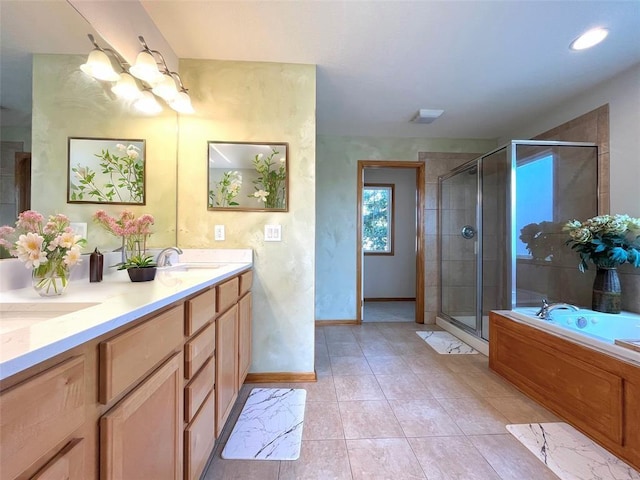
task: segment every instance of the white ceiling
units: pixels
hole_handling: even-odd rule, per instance
[[[567,98],[579,93],[640,62],[640,1],[341,1],[233,1],[141,0],[142,5],[179,58],[201,58],[317,64],[317,129],[319,134],[407,137],[438,137],[497,138]],[[606,42],[588,51],[574,52],[568,49],[570,42],[586,29],[601,25],[611,30]],[[432,124],[419,125],[408,123],[419,108],[445,109],[444,115]],[[85,39],[80,51],[91,49]],[[2,14],[3,43],[6,18]]]

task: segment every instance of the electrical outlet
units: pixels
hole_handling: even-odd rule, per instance
[[[221,241],[225,240],[225,226],[223,225],[215,225],[214,228],[214,240],[217,241]]]

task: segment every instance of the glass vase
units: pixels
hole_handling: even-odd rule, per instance
[[[594,280],[592,296],[592,310],[607,313],[618,314],[621,310],[621,288],[617,270],[616,268],[597,267],[596,276]]]
[[[62,295],[68,286],[70,273],[69,268],[65,265],[59,265],[51,269],[51,265],[44,264],[40,267],[33,270],[32,275],[32,285],[37,294],[43,297],[57,296]]]

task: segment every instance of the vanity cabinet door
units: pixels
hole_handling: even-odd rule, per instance
[[[238,308],[237,303],[216,320],[216,383],[215,387],[216,397],[216,437],[218,437],[237,397],[238,388],[237,384],[238,360],[237,326]]]
[[[251,335],[252,323],[252,294],[249,292],[239,300],[238,306],[239,308],[238,317],[239,317],[238,324],[238,389],[242,386],[247,375],[251,364],[251,345],[252,339]]]
[[[44,456],[57,445],[69,438],[85,421],[85,361],[82,355],[68,360],[0,394],[0,479],[14,479],[30,468],[41,462],[50,460]]]
[[[41,470],[36,475],[32,477],[32,480],[84,480],[84,444],[82,439],[75,439],[68,444]]]
[[[183,464],[183,433],[182,410],[183,405],[182,372],[183,359],[182,352],[174,355],[142,382],[139,386],[126,396],[100,419],[100,461],[101,479],[133,479],[178,480],[182,478]]]

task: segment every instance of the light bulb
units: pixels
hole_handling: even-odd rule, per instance
[[[134,78],[129,74],[125,72],[120,74],[118,82],[114,85],[111,89],[117,96],[126,100],[134,100],[140,97],[142,92],[140,90]]]
[[[143,91],[141,95],[138,100],[134,103],[134,107],[139,111],[143,113],[152,114],[158,113],[162,111],[162,108],[153,95],[150,91]]]
[[[188,114],[196,112],[193,108],[189,95],[184,91],[180,91],[177,95],[169,104],[170,107],[179,113]]]
[[[153,93],[168,102],[171,102],[178,94],[178,92],[174,78],[170,74],[164,73],[162,79],[162,80],[155,85],[152,89]]]
[[[135,64],[128,69],[132,75],[139,79],[151,84],[156,84],[162,79],[163,75],[158,69],[156,61],[152,54],[144,50],[138,54]]]
[[[80,67],[83,72],[97,79],[107,81],[117,81],[119,77],[118,73],[114,71],[112,64],[107,54],[103,51],[99,49],[95,49],[90,52],[86,63],[81,65]]]

